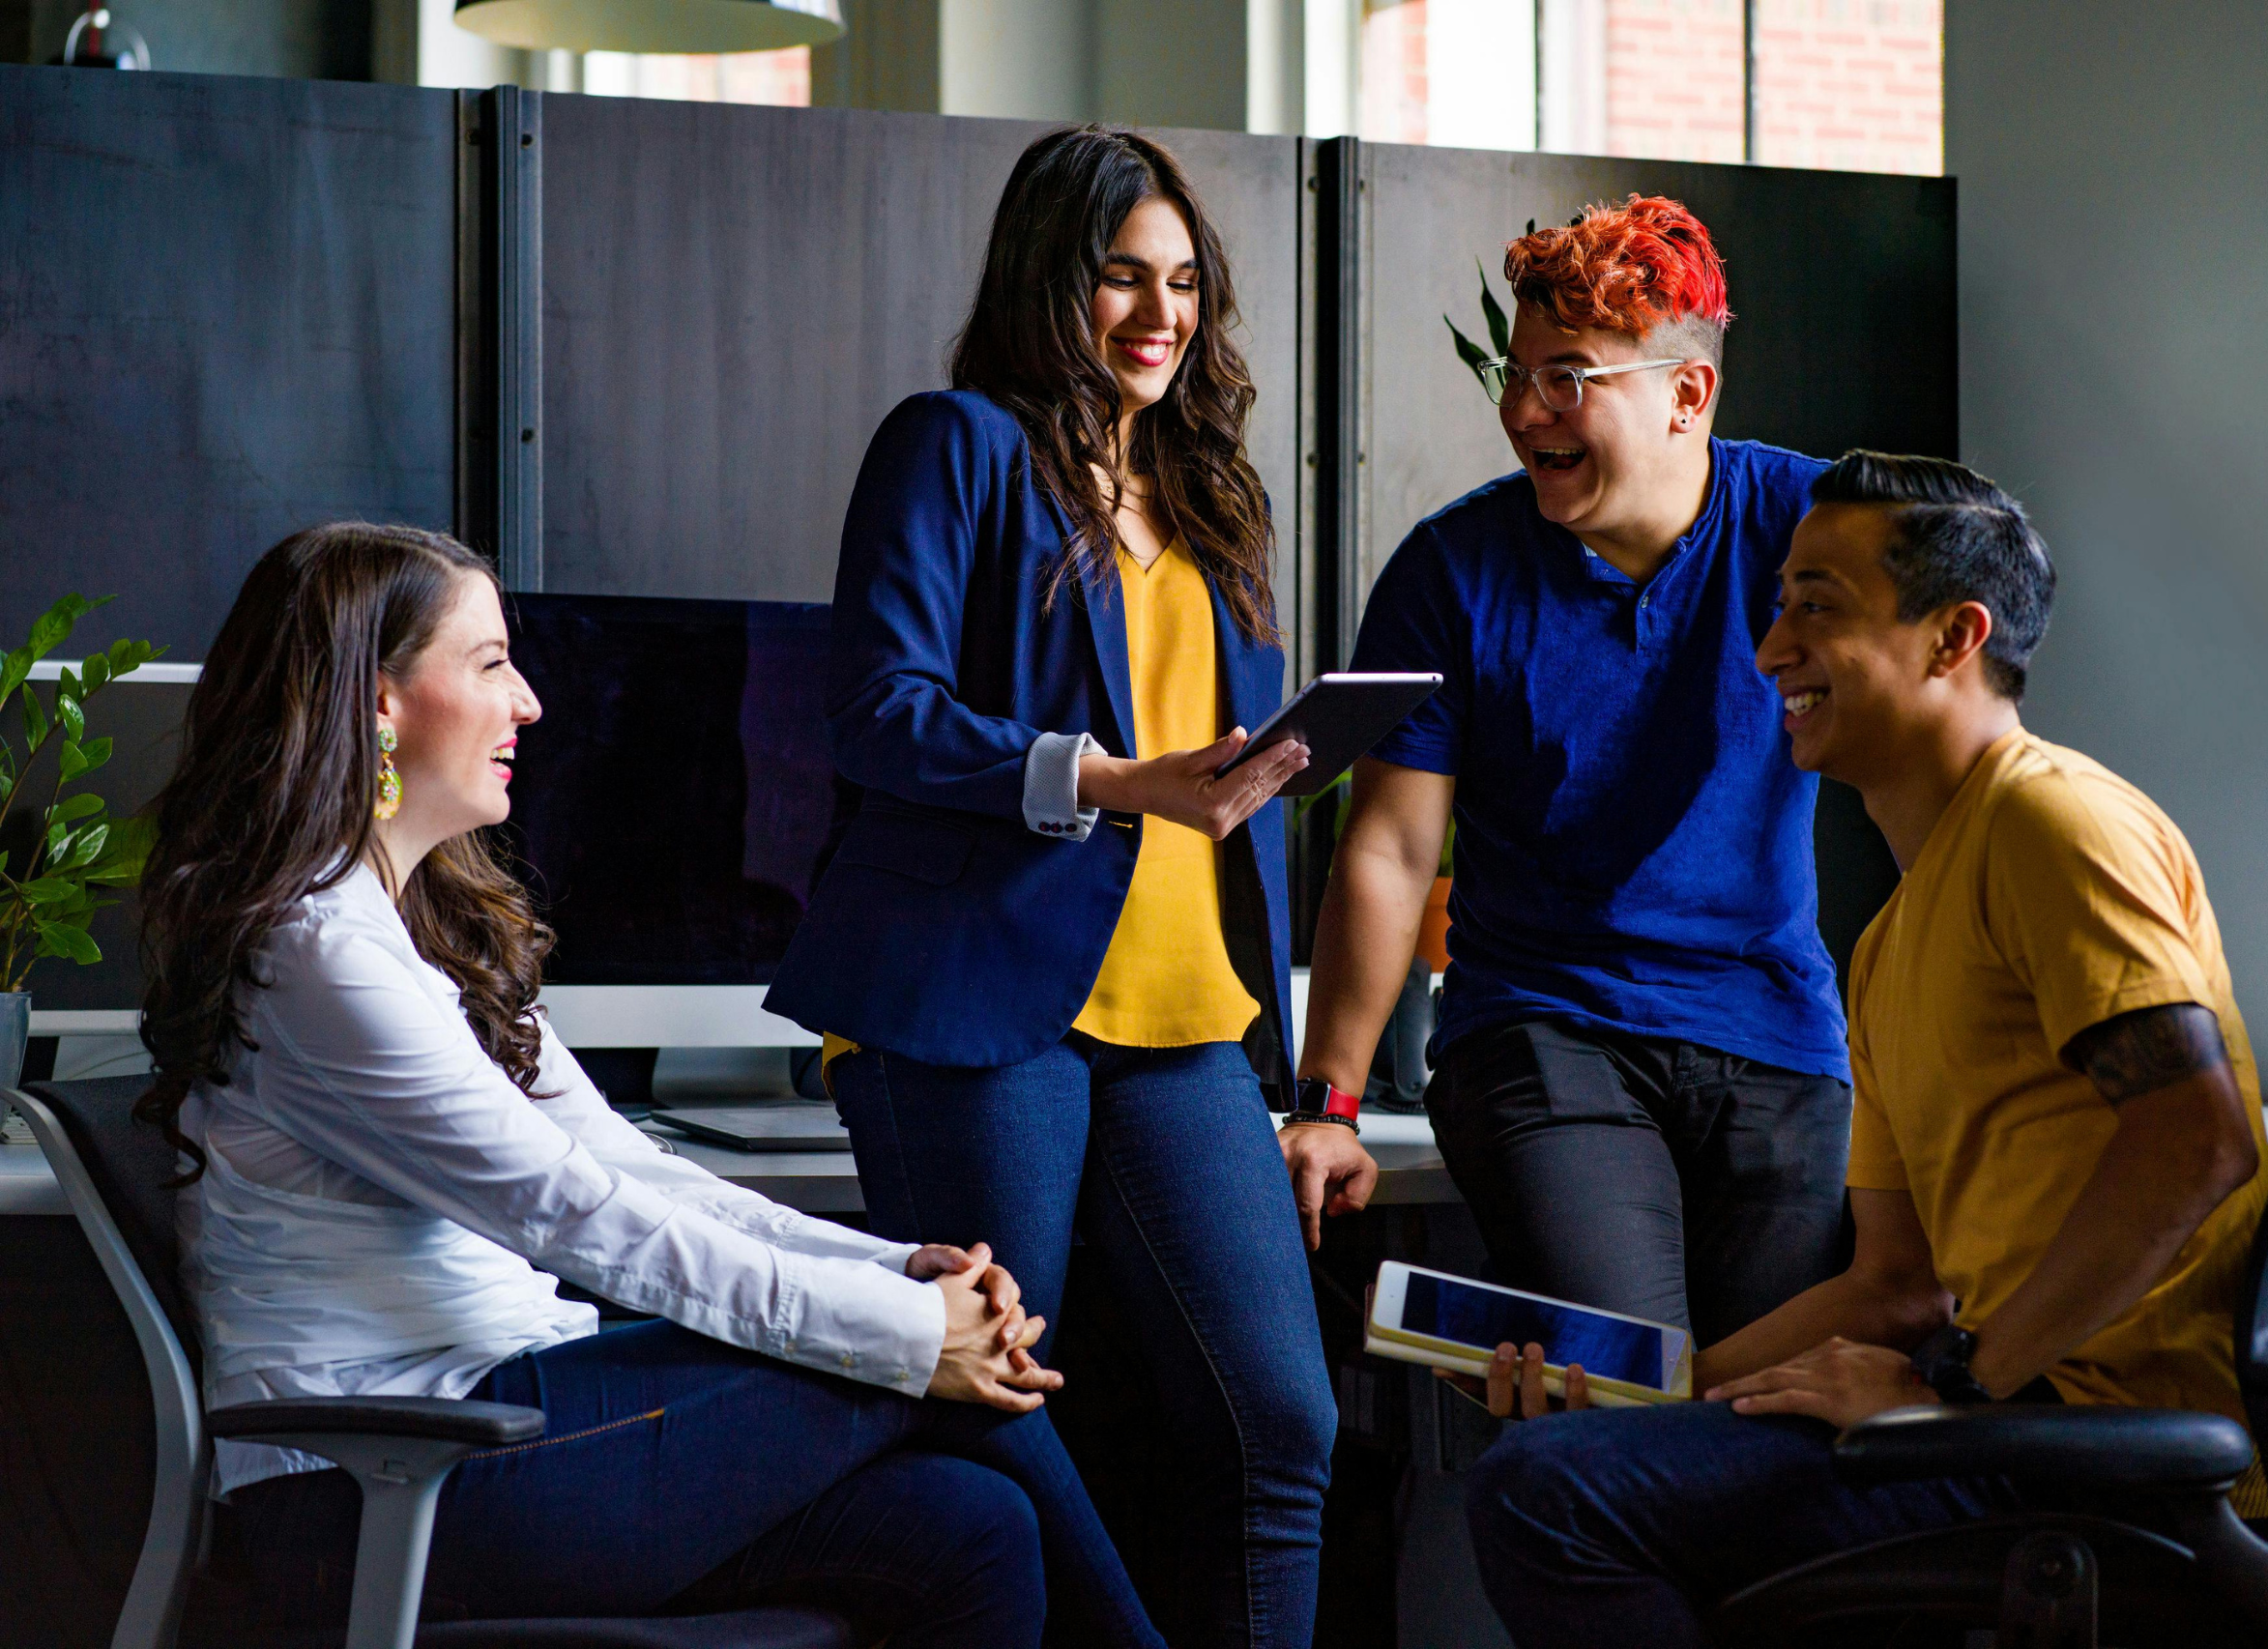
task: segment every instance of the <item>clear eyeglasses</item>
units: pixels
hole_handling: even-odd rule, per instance
[[[1531,370],[1504,357],[1481,361],[1475,369],[1490,399],[1500,406],[1505,402],[1508,388],[1516,403],[1532,381],[1543,405],[1554,412],[1570,412],[1581,406],[1585,384],[1590,379],[1642,370],[1683,365],[1686,358],[1665,359],[1590,367],[1554,364]]]

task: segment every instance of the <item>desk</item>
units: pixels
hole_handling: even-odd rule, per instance
[[[646,1130],[683,1156],[723,1178],[807,1213],[829,1214],[862,1211],[863,1203],[850,1152],[746,1153],[694,1142],[656,1126]],[[1363,1116],[1362,1138],[1382,1170],[1373,1205],[1454,1202],[1459,1200],[1425,1116],[1373,1114]],[[0,1179],[0,1213],[8,1212],[5,1179]]]
[[[658,1046],[686,1049],[815,1047],[820,1038],[764,1009],[765,987],[552,987],[540,998],[556,1029],[570,1047]],[[826,1215],[861,1212],[863,1204],[850,1152],[745,1153],[697,1143],[654,1127],[675,1151],[724,1178],[803,1212]],[[1425,1117],[1370,1113],[1362,1118],[1362,1138],[1382,1170],[1374,1203],[1384,1205],[1459,1201]],[[126,1011],[34,1012],[32,1033],[72,1038],[83,1053],[58,1061],[59,1077],[108,1075],[148,1068],[136,1036],[138,1015]],[[0,1214],[66,1215],[69,1208],[37,1145],[25,1141],[0,1141]],[[1291,1018],[1295,1041],[1303,1030],[1308,969],[1293,969]]]

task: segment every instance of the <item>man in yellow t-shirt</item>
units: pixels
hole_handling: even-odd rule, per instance
[[[1990,1476],[1846,1490],[1832,1478],[1829,1430],[1914,1403],[2053,1402],[2179,1407],[2247,1419],[2233,1363],[2232,1317],[2268,1195],[2259,1080],[2196,861],[2177,828],[2147,797],[2090,760],[2028,734],[2017,717],[2027,659],[2046,629],[2054,571],[2020,506],[1981,476],[1942,460],[1850,453],[1819,479],[1782,573],[1782,608],[1758,655],[1780,688],[1796,764],[1856,786],[1905,875],[1858,945],[1848,989],[1854,1109],[1848,1178],[1858,1239],[1852,1266],[1699,1355],[1694,1383],[1712,1401],[1634,1411],[1560,1415],[1512,1429],[1474,1471],[1468,1507],[1490,1596],[1523,1642],[1701,1644],[1700,1611],[1734,1589],[1806,1558],[2023,1504],[2023,1488]],[[1499,1347],[1492,1407],[1542,1413],[1541,1347]],[[2231,1496],[2242,1516],[2268,1516],[2258,1461]]]

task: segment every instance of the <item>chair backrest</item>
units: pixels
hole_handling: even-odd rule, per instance
[[[2264,1210],[2261,1224],[2256,1233],[2243,1288],[2234,1312],[2234,1354],[2240,1388],[2254,1437],[2268,1448],[2268,1210]]]
[[[163,1184],[175,1174],[175,1154],[155,1129],[133,1122],[131,1109],[148,1087],[147,1077],[28,1085],[20,1095],[10,1095],[29,1122],[136,1336],[150,1382],[155,1425],[155,1476],[148,1531],[113,1640],[113,1649],[170,1649],[198,1541],[211,1466],[195,1363],[198,1339],[179,1287],[173,1195]]]
[[[88,1174],[148,1285],[157,1297],[193,1370],[200,1364],[199,1335],[179,1287],[180,1257],[175,1221],[176,1193],[165,1185],[177,1172],[176,1153],[155,1127],[133,1120],[132,1109],[149,1087],[148,1077],[132,1077],[28,1084],[25,1089],[48,1105],[72,1141]]]

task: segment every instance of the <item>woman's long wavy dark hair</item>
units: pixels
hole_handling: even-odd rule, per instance
[[[1218,234],[1173,155],[1132,131],[1088,125],[1046,134],[1028,147],[1013,170],[997,212],[977,294],[950,363],[953,388],[980,391],[1016,417],[1026,432],[1037,480],[1064,511],[1072,530],[1067,553],[1047,591],[1051,601],[1074,573],[1105,586],[1115,570],[1117,486],[1107,496],[1091,466],[1149,477],[1165,524],[1181,535],[1243,632],[1257,642],[1278,642],[1270,584],[1272,531],[1261,480],[1244,452],[1243,436],[1256,391],[1230,332],[1237,314],[1231,273]],[[1189,226],[1198,265],[1199,327],[1163,400],[1137,417],[1122,470],[1114,451],[1122,404],[1092,325],[1091,306],[1111,243],[1131,211],[1150,197],[1173,201]]]
[[[135,1110],[203,1171],[203,1153],[179,1133],[178,1114],[192,1082],[225,1085],[237,1047],[254,1047],[245,1029],[243,993],[262,987],[256,958],[267,936],[304,895],[339,882],[373,851],[379,759],[375,711],[380,673],[406,680],[467,578],[495,579],[487,564],[449,536],[406,528],[337,522],[297,534],[269,550],[249,574],[213,646],[188,709],[176,770],[155,803],[156,837],[141,885],[145,990],[142,1036],[153,1056],[158,1081]],[[481,1047],[524,1091],[533,1091],[541,1034],[532,1012],[552,937],[480,832],[441,844],[410,872],[397,907],[418,951],[460,987],[463,1009]]]

